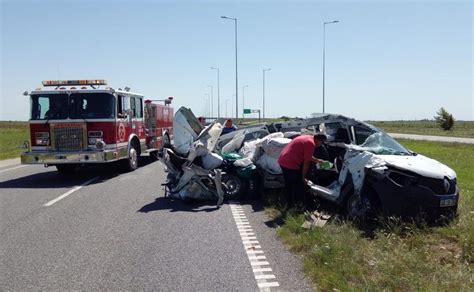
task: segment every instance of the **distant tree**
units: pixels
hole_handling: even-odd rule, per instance
[[[443,130],[447,131],[452,129],[454,125],[454,121],[455,121],[452,114],[450,114],[447,110],[442,107],[441,107],[437,114],[434,118],[438,124]]]
[[[284,121],[289,121],[290,119],[290,118],[286,116],[282,116],[278,119],[282,119]]]

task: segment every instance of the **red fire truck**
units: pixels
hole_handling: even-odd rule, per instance
[[[116,89],[108,86],[106,80],[63,80],[55,81],[43,81],[43,86],[25,94],[30,96],[31,104],[31,117],[29,122],[31,143],[25,142],[28,150],[21,155],[21,164],[43,164],[47,166],[55,166],[59,172],[70,172],[78,167],[91,164],[114,162],[120,160],[125,170],[132,171],[136,169],[140,155],[149,152],[155,152],[171,141],[172,137],[173,109],[170,105],[173,97],[163,100],[164,104],[157,104],[150,100],[143,101],[144,96],[140,94],[131,92],[128,87]]]

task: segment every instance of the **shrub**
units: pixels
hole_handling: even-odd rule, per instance
[[[434,118],[442,129],[446,131],[452,129],[454,125],[454,119],[452,115],[442,107],[441,107],[437,114]]]

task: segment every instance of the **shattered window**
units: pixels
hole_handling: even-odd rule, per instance
[[[342,142],[346,144],[350,144],[351,142],[349,136],[348,129],[344,128],[342,124],[338,122],[333,122],[335,123],[325,123],[324,126],[326,132],[330,141],[337,142]]]
[[[371,152],[375,154],[398,155],[411,155],[411,153],[394,139],[388,135],[382,132],[376,132],[369,136],[366,140],[361,146],[366,150]]]
[[[368,137],[374,133],[374,131],[370,130],[370,129],[357,126],[353,126],[353,128],[355,136],[355,141],[357,145],[361,145],[362,144],[366,141]]]

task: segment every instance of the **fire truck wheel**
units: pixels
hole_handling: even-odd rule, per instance
[[[127,171],[133,171],[138,168],[138,163],[139,155],[136,149],[136,147],[134,143],[131,144],[128,154],[128,156],[124,161],[124,169]]]
[[[72,164],[63,164],[59,165],[56,165],[57,171],[61,174],[72,174],[76,168],[76,165]]]

